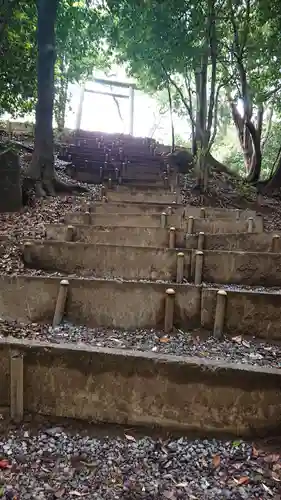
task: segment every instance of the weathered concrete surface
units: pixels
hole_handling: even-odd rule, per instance
[[[161,214],[144,214],[122,213],[120,214],[116,213],[100,214],[90,213],[90,224],[102,226],[121,226],[125,227],[129,226],[146,227],[161,227]],[[73,212],[65,215],[65,222],[69,224],[87,224],[87,215],[82,212]],[[179,215],[171,215],[167,217],[167,227],[172,226],[179,228],[183,226],[183,218]]]
[[[151,202],[158,202],[163,203],[172,204],[173,202],[180,203],[181,197],[179,193],[172,193],[166,192],[162,190],[158,192],[155,190],[151,190],[143,191],[136,189],[125,189],[117,191],[109,190],[107,193],[107,197],[110,202],[131,202],[131,201],[148,203]]]
[[[131,201],[130,203],[120,202],[107,202],[105,203],[101,202],[93,203],[89,206],[92,212],[101,214],[108,213],[123,213],[158,214],[167,211],[169,207],[173,212],[172,213],[180,216],[184,215],[186,217],[192,216],[197,218],[201,216],[201,208],[192,206],[184,206],[180,204],[156,203],[144,203]],[[237,213],[240,219],[244,220],[250,217],[258,217],[255,211],[249,210],[241,211],[243,210],[221,209],[208,207],[204,209],[205,211],[205,217],[233,219],[236,221]]]
[[[264,232],[262,233],[246,233],[204,234],[204,250],[214,250],[237,251],[271,252],[272,239],[273,235],[278,234],[281,238],[281,233],[269,233]],[[198,235],[186,235],[186,249],[198,249]],[[280,250],[281,252],[281,245]]]
[[[0,374],[2,382],[0,392],[2,405],[9,406],[9,358],[11,350],[16,349],[23,353],[24,367],[24,411],[55,417],[67,417],[94,422],[116,423],[130,425],[154,425],[181,430],[198,431],[206,433],[227,432],[235,436],[256,437],[256,433],[275,431],[280,427],[281,397],[281,370],[228,364],[194,358],[167,356],[146,353],[124,352],[120,350],[70,346],[1,339],[0,348],[1,355]]]
[[[128,203],[116,202],[106,202],[104,203],[93,203],[90,207],[92,212],[96,214],[125,214],[129,213],[138,214],[160,214],[167,211],[169,207],[173,214],[182,217],[184,216],[185,208],[183,205],[176,204],[158,203],[144,203],[132,202]]]
[[[247,232],[248,228],[248,224],[247,220],[237,220],[239,221],[224,218],[218,219],[211,219],[195,218],[194,221],[193,233],[205,232],[206,233],[236,233]],[[263,232],[263,217],[257,216],[254,220],[254,232]]]
[[[123,328],[127,329],[146,328],[163,328],[164,320],[165,292],[168,284],[87,279],[69,279],[70,284],[65,314],[65,318],[74,323],[94,327]],[[52,321],[61,278],[52,278],[24,276],[17,277],[1,276],[0,281],[0,317],[4,319],[16,319],[23,322],[48,322]],[[200,320],[200,288],[192,285],[172,285],[176,292],[174,321],[176,326],[190,328],[197,326]]]
[[[268,286],[280,286],[281,278],[281,254],[273,253],[268,253],[228,251],[208,251],[204,251],[203,266],[203,281],[214,283],[229,284],[255,285]]]
[[[74,225],[74,241],[80,241],[86,243],[116,245],[123,245],[147,247],[168,247],[169,243],[169,228],[165,229],[159,228],[130,227],[112,226],[102,227],[104,226],[86,225]],[[59,224],[53,224],[51,225],[46,225],[46,235],[47,239],[56,240],[65,240],[67,228],[67,225]],[[176,232],[176,248],[185,248],[185,232],[179,228]]]
[[[97,245],[82,243],[75,243],[52,241],[45,241],[31,240],[28,249],[28,259],[27,266],[32,268],[62,272],[68,274],[81,274],[84,270],[86,275],[93,275],[98,278],[121,278],[129,280],[133,279],[140,280],[157,280],[176,281],[177,250],[173,250],[162,248],[110,245]],[[184,249],[184,278],[189,279],[191,251]]]
[[[227,305],[225,318],[225,332],[234,335],[248,335],[268,339],[276,339],[281,340],[281,331],[280,327],[281,321],[281,293],[274,293],[243,291],[227,291]],[[208,329],[212,329],[215,315],[216,299],[217,289],[203,288],[202,291],[201,322],[202,326]]]

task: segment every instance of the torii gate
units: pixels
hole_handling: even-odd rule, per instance
[[[110,96],[118,98],[129,99],[130,112],[129,119],[129,134],[133,136],[134,128],[134,102],[136,85],[132,83],[126,83],[112,80],[96,78],[95,77],[94,82],[104,85],[113,86],[120,88],[124,88],[130,90],[128,95],[119,94],[111,92],[104,92],[90,89],[86,89],[85,84],[83,84],[81,88],[79,104],[77,113],[76,124],[76,130],[80,130],[81,126],[83,107],[85,92],[102,95]]]

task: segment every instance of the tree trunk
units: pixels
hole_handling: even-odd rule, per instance
[[[169,106],[170,119],[171,131],[171,152],[172,154],[175,150],[175,134],[173,116],[173,105],[172,100],[171,91],[169,83],[167,83],[167,87]]]
[[[32,160],[28,170],[27,175],[33,179],[36,184],[36,190],[38,195],[42,196],[46,192],[51,195],[55,194],[53,183],[55,179],[53,147],[54,149],[53,130],[52,122],[53,118],[54,96],[54,68],[56,56],[55,45],[55,27],[57,11],[59,0],[37,0],[37,40],[38,48],[37,71],[37,98],[34,153]]]

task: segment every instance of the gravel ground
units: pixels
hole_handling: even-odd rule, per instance
[[[164,440],[147,437],[136,438],[130,433],[121,436],[93,436],[77,432],[70,432],[62,427],[53,427],[32,431],[25,427],[10,431],[0,438],[1,462],[1,496],[8,500],[37,500],[74,499],[79,498],[103,500],[139,500],[215,499],[219,500],[280,499],[281,462],[278,454],[265,451],[252,444],[241,441],[222,441],[214,439],[194,440],[184,438]]]
[[[109,330],[98,328],[93,329],[83,326],[78,326],[66,323],[54,328],[48,325],[31,324],[25,325],[15,322],[0,321],[0,337],[12,336],[17,338],[58,343],[84,343],[92,346],[151,352],[162,354],[171,354],[180,356],[193,356],[207,359],[220,360],[224,362],[237,362],[259,366],[264,366],[281,368],[281,344],[273,344],[245,339],[241,336],[226,338],[220,341],[210,336],[205,332],[204,338],[200,333],[190,333],[177,330],[172,336],[164,335],[161,331],[149,330],[139,330],[131,331]]]

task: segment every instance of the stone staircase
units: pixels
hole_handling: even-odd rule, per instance
[[[178,328],[184,332],[203,329],[221,340],[224,335],[246,335],[270,341],[281,339],[281,254],[280,235],[263,232],[263,218],[253,211],[229,210],[181,205],[179,192],[172,175],[158,186],[144,170],[143,175],[125,185],[107,182],[102,187],[102,201],[84,205],[80,211],[67,214],[64,224],[46,225],[46,239],[25,241],[23,245],[23,257],[26,267],[26,275],[1,277],[0,282],[0,316],[4,319],[36,323],[49,323],[56,327],[64,320],[91,328],[124,329],[133,333],[139,329],[156,329],[171,337]],[[70,345],[2,339],[0,373],[3,381],[0,395],[4,405],[10,405],[12,415],[20,421],[24,411],[103,422],[160,426],[205,432],[229,432],[235,435],[251,435],[256,432],[272,431],[279,426],[281,405],[280,370],[247,365],[241,366],[219,361],[151,353],[89,347],[85,344]],[[45,271],[46,275],[35,276],[28,271],[37,269]]]

